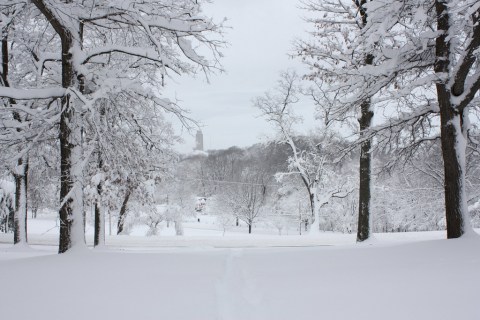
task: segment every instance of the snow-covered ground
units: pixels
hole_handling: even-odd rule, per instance
[[[375,235],[375,239],[367,244],[354,245],[354,236],[328,233],[313,236],[253,234],[227,232],[225,236],[213,226],[209,235],[206,225],[185,224],[185,236],[164,235],[147,238],[137,235],[107,237],[107,248],[75,251],[60,255],[56,255],[54,219],[37,219],[30,222],[30,241],[39,244],[28,248],[11,248],[8,236],[0,236],[0,297],[1,319],[34,319],[38,320],[63,319],[142,319],[184,319],[193,320],[236,319],[241,320],[254,319],[271,320],[290,319],[473,319],[480,319],[480,305],[477,300],[480,284],[480,237],[473,236],[457,240],[440,240],[445,234],[440,232]],[[204,231],[195,234],[194,227]]]

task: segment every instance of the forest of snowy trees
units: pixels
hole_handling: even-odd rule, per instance
[[[163,96],[171,76],[207,76],[222,71],[221,52],[226,45],[223,24],[203,15],[202,1],[184,0],[108,1],[84,0],[0,0],[0,25],[2,29],[0,105],[1,174],[0,179],[0,230],[14,232],[14,243],[27,243],[27,221],[43,209],[59,211],[59,254],[85,244],[86,214],[94,207],[95,245],[105,244],[105,214],[114,212],[117,233],[128,232],[128,224],[140,220],[149,226],[149,235],[156,235],[158,224],[163,220],[175,223],[177,234],[182,234],[182,219],[192,213],[196,197],[206,197],[210,211],[222,225],[245,224],[249,233],[258,221],[266,221],[280,231],[287,222],[312,231],[356,232],[359,243],[369,238],[371,232],[447,230],[447,238],[458,238],[480,224],[480,178],[478,92],[480,85],[479,51],[480,41],[480,2],[473,0],[304,0],[300,2],[312,31],[295,41],[292,56],[306,64],[307,74],[281,69],[277,86],[252,101],[256,111],[276,132],[270,143],[180,156],[174,149],[180,141],[169,119],[175,118],[188,130],[197,125],[175,98]],[[315,105],[318,130],[302,136],[296,130],[302,124],[295,107],[302,98]]]

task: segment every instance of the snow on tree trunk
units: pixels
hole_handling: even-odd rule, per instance
[[[445,181],[444,185],[447,232],[447,238],[457,238],[461,236],[468,230],[469,222],[466,197],[465,182],[465,156],[466,140],[462,132],[461,115],[453,113],[453,108],[444,106],[441,111],[442,151],[444,163],[444,169]]]
[[[85,236],[84,232],[85,228],[85,216],[83,200],[83,164],[82,159],[83,153],[82,142],[81,115],[69,104],[72,102],[70,97],[65,97],[64,102],[67,109],[62,115],[60,124],[61,172],[61,180],[60,197],[62,205],[60,212],[60,232],[59,253],[63,253],[75,246],[85,246]]]
[[[20,158],[17,165],[15,175],[15,201],[14,224],[14,244],[27,245],[27,178],[28,166],[26,158]]]
[[[62,104],[63,112],[60,119],[60,144],[61,166],[61,179],[60,198],[62,205],[60,212],[60,230],[59,253],[63,253],[75,246],[81,246],[86,247],[85,238],[85,217],[83,195],[83,158],[82,133],[83,121],[81,113],[73,98],[69,94],[62,99]],[[72,54],[75,50],[72,40],[67,33],[66,40],[62,39],[62,83],[63,87],[68,88],[79,84],[75,82]]]

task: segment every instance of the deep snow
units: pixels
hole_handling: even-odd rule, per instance
[[[32,319],[39,320],[62,319],[142,319],[237,320],[258,319],[371,319],[480,319],[480,306],[478,299],[480,260],[480,237],[476,236],[457,240],[429,240],[443,237],[444,233],[430,233],[376,235],[375,239],[367,244],[355,245],[351,235],[322,234],[318,236],[277,236],[259,235],[160,237],[148,239],[128,236],[107,238],[107,249],[83,250],[57,255],[55,246],[33,246],[34,248],[13,248],[8,244],[0,245],[0,303],[2,319]]]

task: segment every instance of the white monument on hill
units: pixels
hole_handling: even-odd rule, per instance
[[[203,134],[201,130],[198,130],[196,134],[196,145],[195,150],[198,151],[202,151],[204,150],[203,141]]]

